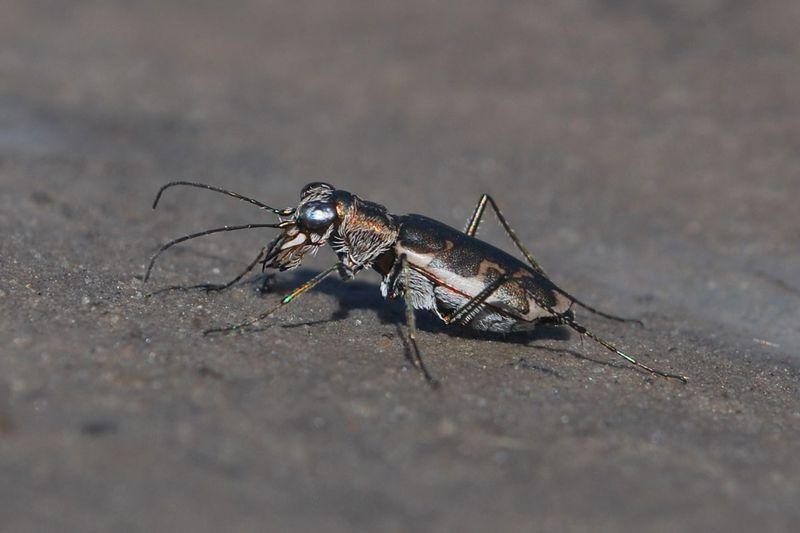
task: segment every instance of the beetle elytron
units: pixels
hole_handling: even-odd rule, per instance
[[[393,215],[383,206],[321,182],[311,183],[303,187],[298,207],[277,209],[234,192],[201,183],[178,181],[166,184],[159,191],[153,204],[155,209],[165,189],[177,186],[188,186],[212,190],[253,204],[280,217],[279,223],[227,226],[184,236],[164,244],[151,258],[144,277],[146,282],[158,256],[173,245],[197,237],[219,232],[265,227],[278,228],[282,230],[237,277],[222,285],[203,284],[186,287],[169,287],[161,290],[199,288],[221,290],[232,286],[260,263],[263,271],[270,268],[282,271],[299,267],[306,255],[329,243],[339,258],[336,263],[282,298],[279,304],[240,324],[208,330],[204,334],[229,332],[246,328],[265,318],[336,271],[345,280],[354,278],[361,270],[372,268],[382,276],[381,293],[387,299],[404,297],[409,343],[413,350],[412,362],[430,384],[437,383],[424,366],[415,337],[414,308],[431,311],[447,324],[458,323],[477,330],[503,333],[530,330],[543,322],[565,325],[600,344],[632,364],[653,374],[686,382],[686,377],[654,369],[639,362],[575,321],[572,306],[578,305],[596,314],[618,321],[628,320],[601,312],[587,305],[554,284],[515,234],[490,196],[482,196],[463,232],[421,215]],[[501,224],[528,263],[474,237],[488,204],[493,208]]]

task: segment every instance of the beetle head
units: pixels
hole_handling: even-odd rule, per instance
[[[325,245],[338,222],[339,218],[333,196],[336,190],[332,185],[321,182],[314,182],[307,185],[302,189],[300,202],[292,214],[291,219],[287,221],[282,233],[270,244],[263,265],[264,269],[269,268],[276,268],[282,271],[298,267],[307,253],[315,253],[321,246]]]

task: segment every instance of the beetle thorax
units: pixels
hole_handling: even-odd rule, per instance
[[[388,212],[385,207],[375,203],[363,200],[352,194],[337,190],[337,211],[339,211],[339,223],[336,231],[330,238],[330,244],[339,256],[343,265],[352,272],[370,267],[375,259],[389,249],[397,239],[398,231],[395,217]]]

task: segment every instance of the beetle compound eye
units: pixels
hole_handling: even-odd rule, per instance
[[[336,219],[336,211],[333,205],[329,203],[317,201],[312,201],[302,207],[299,214],[299,222],[306,228],[312,230],[322,229],[330,225]]]

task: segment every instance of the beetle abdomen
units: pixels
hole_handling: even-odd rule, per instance
[[[437,313],[443,317],[461,307],[502,276],[509,278],[487,298],[484,304],[461,321],[476,329],[503,332],[517,329],[518,322],[533,322],[552,315],[547,308],[559,313],[568,311],[571,301],[556,290],[550,280],[524,263],[505,252],[485,242],[467,235],[438,221],[419,215],[400,216],[400,231],[394,248],[398,257],[405,254],[411,267],[420,275],[426,278],[433,289]]]

